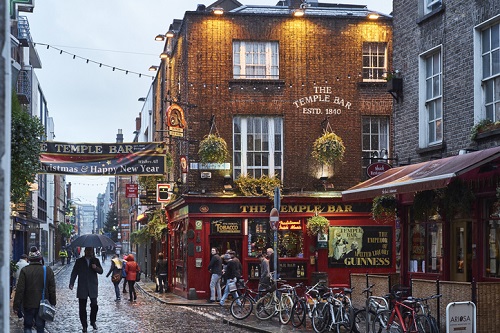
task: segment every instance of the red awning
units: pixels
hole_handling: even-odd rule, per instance
[[[496,147],[479,151],[411,165],[390,169],[379,175],[342,192],[342,196],[344,201],[367,199],[382,195],[409,193],[412,192],[442,188],[448,185],[453,178],[483,165],[500,157],[500,147]]]

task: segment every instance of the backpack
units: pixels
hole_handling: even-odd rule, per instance
[[[126,275],[125,265],[126,267],[126,262],[123,262],[122,269],[122,277],[123,277],[125,278],[127,274]]]

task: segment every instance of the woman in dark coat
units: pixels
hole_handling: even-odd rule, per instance
[[[133,254],[129,254],[126,259],[127,263],[125,267],[126,271],[126,278],[129,288],[129,293],[130,297],[129,302],[136,301],[137,297],[137,295],[135,289],[135,287],[136,277],[138,273],[139,275],[140,269],[139,265],[135,261]]]
[[[158,276],[159,288],[159,293],[162,293],[167,290],[167,288],[168,262],[164,258],[164,257],[163,253],[159,253],[155,271],[157,278]]]

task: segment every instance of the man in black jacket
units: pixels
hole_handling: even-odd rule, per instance
[[[91,310],[90,315],[90,323],[94,330],[97,330],[96,320],[98,309],[97,299],[98,295],[98,278],[97,274],[103,274],[103,269],[99,260],[94,254],[94,249],[91,247],[86,247],[84,252],[85,256],[76,260],[71,275],[69,289],[73,291],[74,284],[77,277],[78,277],[77,297],[79,300],[79,314],[81,323],[83,328],[83,332],[87,332],[87,312],[86,308],[87,302],[87,298],[90,298],[90,306]]]
[[[216,301],[220,301],[221,297],[221,292],[220,281],[222,274],[222,260],[218,253],[217,248],[212,248],[211,251],[212,257],[210,262],[208,266],[208,269],[211,274],[211,278],[210,285],[211,295],[209,300],[210,304]]]
[[[38,313],[44,287],[44,272],[42,262],[42,256],[39,250],[35,248],[28,254],[29,265],[24,267],[20,273],[13,305],[13,311],[17,313],[22,305],[24,310],[24,332],[30,332],[34,321],[38,333],[43,333],[45,326],[45,320],[39,317]],[[45,297],[54,307],[56,304],[56,288],[54,274],[50,267],[46,267]]]
[[[235,251],[229,251],[230,257],[231,257],[227,264],[224,274],[227,280],[226,287],[223,295],[220,301],[220,305],[223,306],[225,302],[229,295],[229,292],[231,292],[233,297],[235,300],[238,296],[237,290],[235,285],[241,276],[242,268],[241,263],[235,255]],[[240,303],[238,300],[238,306]]]

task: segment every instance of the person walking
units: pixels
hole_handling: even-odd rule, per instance
[[[156,265],[155,273],[158,278],[159,289],[159,293],[163,293],[164,291],[166,292],[168,287],[167,283],[168,271],[168,264],[167,260],[164,259],[164,255],[163,253],[159,253],[158,255],[158,259]]]
[[[61,250],[59,252],[59,256],[61,261],[61,265],[64,265],[66,261],[67,256],[68,256],[67,252],[65,248],[61,248]]]
[[[23,267],[27,266],[29,264],[28,259],[28,255],[24,254],[22,254],[20,258],[16,264],[17,268],[16,272],[13,275],[13,280],[11,284],[10,294],[11,292],[11,295],[14,288],[19,280],[20,273]]]
[[[212,248],[211,251],[212,257],[208,266],[208,269],[211,274],[210,287],[211,294],[208,303],[212,303],[216,301],[220,302],[221,296],[221,289],[220,282],[222,274],[222,260],[218,252],[217,248]]]
[[[126,275],[127,277],[126,270],[126,266],[127,262],[126,257],[127,259],[128,254],[124,254],[122,262],[122,269],[123,287],[123,294],[126,294],[127,292],[126,288],[127,284],[127,282]]]
[[[106,263],[105,262],[107,258],[107,252],[105,248],[103,247],[102,246],[100,253],[101,253],[101,257],[102,263]]]
[[[227,264],[225,274],[227,281],[225,290],[219,304],[224,307],[225,301],[229,296],[229,292],[231,292],[234,299],[238,297],[237,291],[234,287],[241,275],[242,270],[241,263],[237,257],[236,258],[235,251],[229,251],[230,259]],[[233,285],[233,288],[230,286]]]
[[[260,261],[261,262],[260,266],[260,270],[258,290],[259,292],[268,290],[271,286],[271,282],[270,265],[268,260],[261,252],[257,257]]]
[[[98,305],[97,301],[98,293],[98,278],[97,274],[103,274],[103,269],[99,260],[94,254],[94,249],[91,247],[85,247],[84,256],[76,260],[70,278],[69,289],[73,291],[74,284],[77,277],[78,277],[77,297],[79,300],[79,315],[82,326],[82,332],[87,332],[87,298],[90,298],[90,323],[94,330],[97,330],[96,320],[98,311]]]
[[[71,249],[69,247],[66,252],[67,252],[66,263],[69,265],[71,261],[72,256],[73,254]]]
[[[121,281],[122,277],[122,267],[123,263],[122,262],[119,258],[116,254],[112,256],[110,269],[105,277],[109,277],[110,274],[112,274],[112,278],[111,280],[113,284],[115,289],[115,293],[116,297],[115,302],[120,301],[121,297],[119,285]]]
[[[137,299],[137,295],[135,289],[135,284],[137,275],[140,271],[140,268],[133,255],[134,254],[129,254],[126,259],[127,263],[125,267],[126,273],[127,274],[126,279],[128,284],[129,290],[129,302],[136,301]]]
[[[44,267],[41,262],[42,258],[41,252],[37,250],[34,252],[30,252],[28,256],[29,261],[29,265],[25,266],[20,272],[13,304],[13,311],[20,316],[24,315],[24,332],[32,332],[33,323],[35,323],[37,333],[43,333],[45,329],[45,320],[38,316],[39,308],[42,297],[42,292],[44,288]],[[45,267],[46,271],[45,288],[45,294],[50,304],[56,306],[56,287],[54,273],[50,267]],[[24,313],[20,313],[21,305]]]
[[[272,276],[275,280],[278,278],[278,274],[277,267],[275,267],[275,254],[273,248],[267,248],[266,251],[267,258],[269,265],[269,271]],[[279,267],[279,260],[277,266]]]

